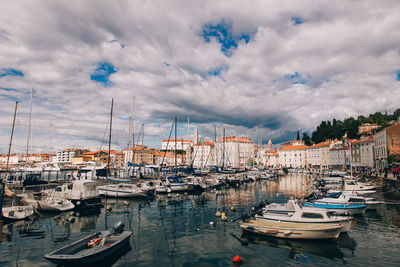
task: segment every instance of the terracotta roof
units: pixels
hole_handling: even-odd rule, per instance
[[[279,150],[279,151],[294,150],[304,150],[310,147],[311,146],[301,145],[289,145],[285,146],[280,149]]]
[[[176,139],[176,142],[186,143],[190,143],[193,141],[181,139]],[[175,139],[169,139],[169,142],[175,142]],[[164,139],[163,142],[168,142],[168,139]]]
[[[208,142],[204,142],[197,144],[194,145],[196,146],[213,146],[214,145],[214,141],[206,141]]]
[[[321,142],[312,146],[316,147],[322,147],[331,145],[332,142],[328,141],[324,141],[326,142]]]

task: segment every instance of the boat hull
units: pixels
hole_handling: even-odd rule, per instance
[[[281,223],[276,223],[264,222],[256,220],[249,220],[244,222],[240,223],[240,227],[245,231],[253,233],[258,234],[274,237],[290,239],[335,239],[339,237],[341,226],[338,224],[327,225],[317,224],[311,224],[313,225],[305,224]]]
[[[121,249],[129,244],[129,239],[133,232],[125,232],[122,234],[126,233],[123,239],[116,243],[109,246],[103,246],[103,248],[98,249],[89,254],[85,254],[73,253],[74,249],[78,252],[86,247],[88,242],[94,238],[99,236],[98,232],[89,236],[45,255],[44,258],[56,264],[65,265],[87,265],[91,266],[106,260]]]
[[[256,216],[257,220],[260,220],[274,222],[281,222],[297,224],[299,223],[304,224],[325,224],[329,225],[338,224],[341,226],[340,232],[349,232],[355,224],[354,224],[353,220],[349,219],[345,220],[339,220],[335,221],[325,222],[323,220],[319,221],[295,221],[287,219],[279,219],[267,218],[260,216]]]

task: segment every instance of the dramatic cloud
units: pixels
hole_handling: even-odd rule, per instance
[[[54,151],[75,146],[95,149],[106,143],[106,129],[109,119],[111,101],[114,97],[113,138],[113,149],[125,148],[128,141],[129,117],[134,116],[134,130],[137,135],[143,123],[145,126],[145,144],[158,147],[160,139],[168,136],[173,118],[177,114],[179,121],[179,135],[187,137],[195,125],[206,139],[211,139],[225,127],[227,135],[248,135],[256,140],[271,138],[276,143],[295,138],[296,131],[312,131],[321,120],[369,114],[376,111],[391,112],[400,107],[400,2],[395,0],[379,1],[253,1],[249,4],[242,1],[180,1],[176,0],[156,1],[8,1],[0,4],[0,70],[1,154],[6,152],[10,133],[15,101],[19,102],[13,152],[23,152],[26,145],[28,125],[30,92],[33,87],[32,137],[31,141],[34,152]],[[187,124],[188,116],[191,122],[189,132]]]

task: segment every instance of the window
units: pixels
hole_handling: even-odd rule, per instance
[[[306,218],[319,219],[323,219],[323,218],[322,214],[316,213],[303,213],[302,216],[302,218]]]

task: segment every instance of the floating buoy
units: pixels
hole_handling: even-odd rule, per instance
[[[236,208],[232,206],[230,210],[233,212],[236,211]]]
[[[217,211],[215,215],[217,216],[215,217],[220,217],[221,215],[220,211]]]
[[[111,212],[109,211],[112,211],[112,207],[110,206],[111,205],[107,206],[106,210],[107,208],[107,211]]]
[[[234,256],[234,257],[232,261],[235,263],[242,263],[243,261],[243,259],[238,255]]]
[[[196,231],[200,231],[200,229],[198,228],[196,228]]]
[[[226,221],[227,219],[227,217],[224,211],[222,214],[221,212],[221,219],[222,221]]]
[[[209,224],[211,225],[209,226],[214,226],[214,222],[211,221]]]
[[[126,206],[128,206],[130,204],[129,201],[125,200],[122,204]]]

